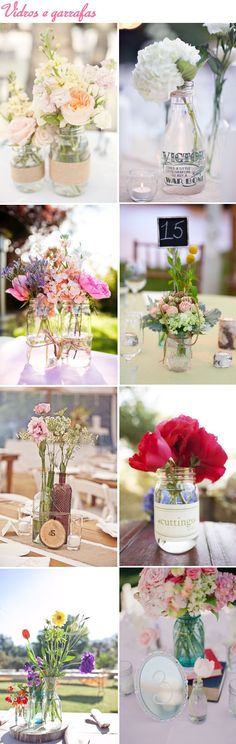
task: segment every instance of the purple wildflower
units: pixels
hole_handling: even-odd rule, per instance
[[[150,488],[148,492],[144,495],[144,502],[143,500],[144,511],[150,515],[150,521],[153,522],[154,520],[154,488]]]
[[[43,661],[41,657],[40,656],[36,656],[36,659],[39,667],[43,667]]]
[[[84,674],[90,673],[94,669],[95,665],[95,662],[94,655],[89,652],[85,652],[82,659],[81,664],[79,668],[80,672]]]
[[[26,662],[24,666],[24,671],[28,672],[29,671],[33,671],[32,668],[31,664],[28,662]]]

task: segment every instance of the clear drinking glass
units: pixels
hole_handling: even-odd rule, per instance
[[[18,516],[17,529],[18,535],[25,536],[31,535],[32,531],[32,518],[30,513],[29,515],[29,510],[28,505],[23,505],[18,508]]]
[[[141,313],[129,313],[122,319],[121,324],[121,330],[120,351],[121,355],[125,360],[127,362],[131,361],[134,358],[141,352],[143,341],[143,336],[142,317]]]
[[[145,287],[147,279],[146,271],[143,265],[136,263],[126,263],[124,271],[124,283],[132,293],[132,294],[136,294],[141,291]]]
[[[67,540],[67,550],[79,550],[81,545],[82,534],[83,522],[83,518],[79,512],[73,511],[70,516],[69,523],[69,532]]]
[[[120,693],[123,695],[128,695],[134,692],[133,669],[132,664],[128,661],[121,661],[120,664]]]

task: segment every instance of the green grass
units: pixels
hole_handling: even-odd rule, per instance
[[[61,699],[63,712],[80,712],[89,713],[92,707],[98,707],[102,713],[116,713],[118,709],[118,702],[117,683],[111,680],[107,680],[105,689],[101,692],[94,686],[84,685],[77,682],[63,681],[57,687],[57,691]],[[7,687],[14,682],[14,677],[10,677],[6,680],[0,680],[0,710],[9,710],[9,704],[4,701],[7,694]],[[16,682],[20,681],[18,677]]]

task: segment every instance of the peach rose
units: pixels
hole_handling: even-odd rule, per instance
[[[36,122],[33,117],[17,116],[10,122],[8,128],[9,140],[12,145],[23,145],[27,144],[32,136],[35,130],[36,126]]]
[[[84,90],[70,90],[70,101],[61,107],[62,112],[64,119],[68,124],[76,126],[85,125],[89,120],[94,110],[94,98]]]

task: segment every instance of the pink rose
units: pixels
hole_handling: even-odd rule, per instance
[[[178,310],[176,306],[169,305],[167,310],[166,313],[169,316],[173,316],[177,314],[178,314]]]
[[[28,425],[28,432],[32,437],[37,444],[39,444],[44,441],[47,437],[49,433],[47,426],[43,418],[40,418],[32,417],[31,420]]]
[[[191,303],[187,301],[182,301],[179,305],[179,309],[182,313],[186,312],[192,308],[192,303]]]
[[[93,299],[98,300],[108,298],[112,295],[110,291],[107,283],[95,278],[90,275],[85,273],[81,273],[79,277],[79,283],[81,288],[90,295]]]
[[[166,577],[167,579],[169,569],[160,567],[155,568],[151,568],[147,567],[142,570],[139,580],[138,589],[141,593],[144,589],[144,591],[149,590],[154,587],[158,587],[159,585],[164,584]]]
[[[164,303],[162,304],[161,305],[161,310],[164,314],[165,313],[167,312],[169,308],[169,304],[165,303]]]
[[[79,126],[87,124],[89,120],[94,112],[94,104],[95,106],[94,98],[84,90],[74,90],[76,89],[70,91],[70,98],[69,102],[62,105],[61,110],[65,121],[71,125]]]
[[[198,579],[201,575],[201,568],[187,568],[186,571],[186,576],[194,580]]]
[[[29,292],[27,288],[27,279],[25,275],[18,275],[18,277],[15,277],[12,281],[12,288],[7,289],[6,292],[7,293],[11,295],[15,298],[20,301],[23,301],[28,300],[29,296]]]
[[[34,412],[38,415],[40,416],[45,413],[46,414],[50,412],[50,408],[51,408],[50,404],[44,403],[40,404],[39,402],[34,408]]]
[[[155,306],[153,307],[149,310],[149,315],[154,316],[156,316],[159,312],[159,308]]]
[[[139,638],[139,642],[142,646],[147,647],[151,645],[153,643],[158,639],[159,635],[156,630],[157,629],[151,628],[145,628],[140,634]]]
[[[13,145],[24,145],[29,141],[35,130],[36,126],[36,122],[33,117],[17,116],[9,123],[8,130],[10,143]]]
[[[218,569],[214,567],[205,567],[207,568],[202,568],[202,573],[207,574],[212,574],[216,576],[217,576],[218,572]]]

